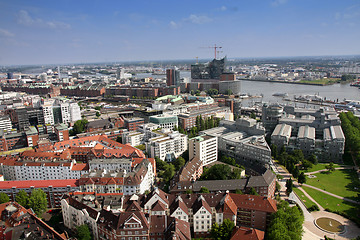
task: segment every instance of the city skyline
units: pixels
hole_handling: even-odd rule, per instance
[[[280,0],[258,1],[180,1],[163,1],[149,2],[139,1],[123,3],[115,1],[100,2],[70,1],[53,2],[43,1],[16,1],[0,3],[0,53],[0,65],[81,63],[187,59],[211,59],[214,55],[214,50],[208,47],[216,44],[223,47],[219,57],[226,56],[230,58],[341,55],[356,55],[360,53],[360,47],[357,43],[360,36],[359,28],[360,20],[360,4],[355,1],[302,1]]]

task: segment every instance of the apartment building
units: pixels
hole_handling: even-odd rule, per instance
[[[307,125],[305,126],[300,126],[297,137],[297,147],[302,150],[305,156],[309,156],[310,154],[314,152],[315,146],[315,128]]]
[[[203,135],[201,136],[200,136],[189,139],[189,159],[197,158],[201,161],[203,166],[205,166],[218,160],[218,141],[217,137],[211,136]]]
[[[235,122],[222,120],[219,127],[201,131],[201,134],[218,138],[218,150],[229,156],[234,158],[241,164],[258,172],[263,172],[272,164],[271,155],[271,150],[266,141],[264,136],[265,130],[258,123],[254,123],[249,119],[239,119]],[[247,122],[249,124],[243,124]]]
[[[341,160],[344,152],[345,142],[345,137],[343,132],[341,126],[332,126],[329,128],[324,129],[324,152],[323,154],[325,159],[334,159]]]
[[[271,143],[275,145],[279,148],[281,148],[282,146],[286,146],[290,143],[289,142],[291,135],[291,126],[286,124],[278,124],[273,132],[271,136]]]
[[[27,160],[23,160],[19,158],[11,157],[2,157],[0,160],[0,171],[4,178],[8,180],[20,181],[27,180],[45,180],[52,179],[50,180],[63,179],[79,179],[81,175],[82,175],[88,172],[88,168],[86,164],[81,164],[74,161],[57,161],[56,158],[50,161]]]
[[[78,191],[80,190],[77,179],[63,179],[59,180],[31,180],[9,181],[0,181],[0,192],[4,193],[8,195],[11,201],[15,201],[17,193],[22,190],[29,194],[35,189],[39,189],[43,190],[47,197],[48,204],[48,208],[57,208],[61,206],[61,200],[63,195],[69,192]]]
[[[187,136],[176,131],[168,133],[164,133],[162,136],[149,139],[146,143],[146,151],[149,155],[149,156],[153,158],[158,157],[163,160],[171,161],[178,157],[185,151],[188,149],[188,141]]]
[[[178,115],[179,121],[179,126],[180,126],[184,129],[188,130],[195,126],[196,126],[196,119],[199,115],[200,116],[204,119],[211,117],[218,117],[222,118],[224,117],[225,119],[232,120],[233,118],[230,108],[226,107],[212,106],[207,106],[209,107],[199,110],[192,110],[187,113],[183,113]]]
[[[195,193],[199,193],[203,187],[207,188],[211,193],[226,192],[236,192],[236,190],[240,190],[245,193],[249,193],[249,192],[253,187],[259,195],[265,197],[274,198],[275,194],[276,176],[269,168],[265,173],[260,176],[255,176],[245,177],[240,179],[222,180],[214,180],[198,181],[194,181],[188,177],[190,174],[186,172],[179,176],[180,177],[175,176],[173,181],[171,185],[170,193],[184,193],[189,190]],[[189,169],[190,173],[195,171]]]
[[[4,115],[6,116],[0,116],[0,130],[1,130],[9,132],[12,130],[12,124],[10,118],[11,117]]]
[[[155,163],[154,159],[136,159],[135,161],[129,160],[130,164],[135,163],[131,170],[132,171],[126,170],[128,166],[123,166],[126,168],[117,168],[113,170],[108,170],[105,168],[97,168],[91,171],[87,174],[82,175],[79,181],[80,190],[83,192],[110,193],[123,193],[124,195],[139,194],[143,194],[145,191],[150,190],[154,182],[155,174]]]
[[[167,114],[159,114],[161,115],[150,116],[149,118],[149,122],[152,123],[159,125],[160,128],[167,129],[171,129],[171,130],[178,126],[178,116],[171,115]]]
[[[91,226],[92,229],[97,229],[97,239],[159,239],[173,239],[174,234],[179,234],[183,237],[175,239],[186,239],[203,237],[204,238],[209,237],[209,231],[213,223],[221,224],[226,219],[230,219],[237,227],[254,228],[260,231],[265,231],[271,214],[277,211],[275,200],[260,196],[244,195],[229,193],[187,194],[168,194],[156,188],[147,195],[138,195],[126,196],[112,195],[112,201],[102,200],[96,196],[89,196],[85,193],[78,193],[78,198],[75,196],[66,196],[62,201],[62,207],[65,225],[72,228],[82,224],[86,220],[74,221],[81,218],[76,215],[82,210],[87,210],[80,214],[86,219],[91,217],[93,224],[97,218],[96,225]],[[90,216],[85,212],[92,212]],[[80,204],[84,204],[88,207],[86,207]]]
[[[44,222],[41,218],[37,217],[32,209],[27,209],[13,201],[1,204],[0,205],[0,215],[3,217],[0,221],[0,239],[24,239],[24,235],[28,239],[48,239],[65,240],[69,238],[64,233],[60,234],[51,227]]]

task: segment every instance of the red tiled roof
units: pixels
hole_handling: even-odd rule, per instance
[[[54,158],[69,160],[71,159],[71,155],[69,150],[65,150],[61,152],[48,152],[42,151],[36,150],[38,151],[33,150],[29,150],[21,153],[20,156],[26,159],[32,158],[31,159],[37,158],[44,159],[56,159]]]
[[[272,213],[277,211],[276,201],[273,199],[267,198],[262,196],[248,195],[229,193],[229,195],[232,199],[238,208],[244,208],[248,209],[255,210]]]
[[[105,157],[109,155],[108,157],[112,156],[121,157],[123,156],[128,157],[145,157],[144,153],[140,150],[129,145],[122,144],[110,139],[105,135],[95,135],[93,136],[88,136],[76,139],[73,139],[55,143],[54,145],[54,149],[58,150],[62,149],[66,149],[72,147],[80,147],[84,145],[87,145],[92,142],[96,142],[97,143],[93,150],[94,154],[99,157],[103,154]],[[101,145],[99,146],[96,145]]]
[[[92,178],[85,177],[87,178],[83,177],[79,179],[79,185],[93,184],[98,185],[108,185],[110,180],[112,179],[113,183],[111,184],[123,185],[124,181],[124,178],[122,177],[108,178],[110,177],[90,177]]]
[[[224,213],[230,213],[236,215],[237,211],[237,207],[232,198],[228,195],[226,195],[224,201],[224,210],[223,208]]]
[[[233,234],[231,238],[231,240],[239,240],[237,239],[246,240],[263,240],[266,232],[256,229],[244,227],[239,227],[241,228],[236,228],[233,230]]]
[[[32,187],[37,188],[45,188],[50,186],[55,187],[64,187],[69,186],[74,187],[78,186],[78,180],[76,179],[62,179],[58,180],[35,180],[15,181],[0,181],[0,189],[9,189],[14,187],[17,188],[28,188]]]
[[[77,163],[73,164],[73,165],[71,170],[74,171],[84,171],[89,170],[89,168],[88,164],[84,163]]]

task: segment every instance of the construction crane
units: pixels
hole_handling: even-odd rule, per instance
[[[221,46],[217,46],[215,43],[214,46],[206,47],[201,47],[204,48],[214,48],[214,56],[216,60],[217,56],[217,52],[221,52],[216,49],[221,49],[222,47]]]

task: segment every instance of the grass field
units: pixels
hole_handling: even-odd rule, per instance
[[[307,197],[306,197],[302,191],[297,188],[293,188],[293,191],[297,194],[304,204],[305,204],[306,208],[308,208],[314,205],[317,205]]]
[[[307,169],[309,170],[304,170],[304,172],[312,172],[320,170],[326,169],[326,165],[327,167],[328,163],[327,164],[323,163],[319,163],[315,165],[312,166],[314,167]],[[337,164],[334,164],[335,169],[336,168],[341,166]]]
[[[347,169],[342,169],[340,170],[336,170],[330,174],[324,173],[318,173],[314,174],[317,178],[308,178],[306,183],[313,186],[324,190],[340,196],[350,198],[355,198],[360,191],[360,184],[356,174],[355,170]]]
[[[355,221],[359,224],[360,220],[357,209],[359,206],[349,203],[337,198],[331,196],[316,190],[305,186],[302,186],[303,189],[319,204],[324,208],[343,215],[350,219]]]
[[[301,80],[299,81],[300,83],[315,84],[327,85],[336,83],[342,79],[339,78],[321,78],[323,79],[311,80]]]

